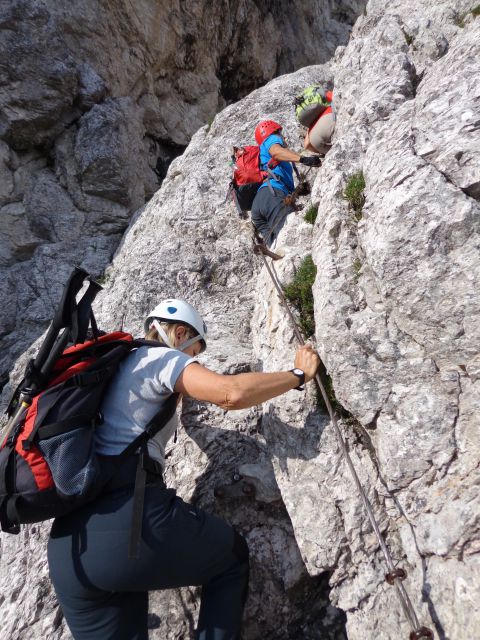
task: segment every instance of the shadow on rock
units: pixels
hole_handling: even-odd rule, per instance
[[[345,640],[345,614],[332,606],[329,599],[328,574],[309,576],[296,541],[293,528],[275,479],[271,458],[272,452],[259,436],[266,427],[266,421],[254,410],[232,430],[206,424],[203,419],[205,413],[202,404],[190,401],[183,403],[182,422],[188,435],[208,457],[208,462],[196,480],[195,489],[189,501],[228,521],[246,537],[251,552],[251,572],[250,593],[245,616],[244,639],[263,637],[267,640],[317,640]],[[276,442],[284,457],[300,457],[308,459],[318,456],[323,427],[319,428],[319,416],[308,415],[303,430],[282,422],[271,412],[268,416],[269,442]],[[205,418],[211,423],[222,421],[222,415],[212,417],[210,412]],[[229,415],[229,426],[233,421]]]

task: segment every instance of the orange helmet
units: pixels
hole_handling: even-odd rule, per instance
[[[282,130],[282,126],[274,121],[270,120],[266,120],[260,122],[257,126],[254,133],[255,139],[258,145],[262,144],[264,140],[274,133]]]

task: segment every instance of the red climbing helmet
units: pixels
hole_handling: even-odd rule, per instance
[[[278,131],[282,131],[282,126],[274,121],[270,120],[266,120],[260,122],[257,126],[254,133],[255,139],[258,145],[262,144],[264,140],[272,134]]]

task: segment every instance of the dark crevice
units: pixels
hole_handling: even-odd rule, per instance
[[[391,389],[385,399],[382,403],[381,407],[376,411],[371,421],[365,425],[364,424],[364,428],[373,431],[377,429],[377,422],[380,415],[383,409],[386,405],[392,393]]]
[[[445,178],[445,180],[455,188],[462,192],[469,197],[471,197],[476,200],[480,200],[480,189],[477,194],[476,184],[468,188],[462,188],[451,179],[445,172],[440,169],[433,163],[428,160],[428,156],[418,156],[415,149],[415,156],[422,158],[425,162],[431,166],[439,173]],[[470,189],[476,195],[471,195],[468,190]]]
[[[237,101],[244,97],[269,80],[259,72],[252,71],[252,64],[248,64],[244,61],[240,60],[234,60],[232,55],[228,52],[220,57],[218,65],[217,75],[221,83],[220,92],[223,99],[229,104]]]
[[[417,93],[418,88],[424,76],[425,71],[423,71],[419,74],[417,74],[416,69],[414,65],[412,65],[411,79],[413,96],[411,97],[415,97]]]
[[[382,409],[383,408],[379,408],[375,413],[372,419],[369,423],[365,425],[365,428],[370,430],[373,431],[377,429],[377,421],[381,413]]]
[[[4,388],[8,383],[10,379],[10,376],[8,371],[3,371],[5,372],[0,373],[0,393],[2,392]]]
[[[302,612],[301,618],[294,619],[287,625],[287,637],[291,640],[314,640],[318,638],[324,638],[330,640],[347,640],[346,629],[346,615],[344,611],[333,606],[330,601],[330,595],[329,580],[332,575],[329,571],[316,576],[307,576],[288,593],[289,599],[295,606],[293,608]]]
[[[462,190],[465,194],[474,199],[480,202],[480,181],[479,181]]]
[[[457,398],[457,412],[454,418],[452,426],[453,446],[453,452],[451,457],[445,464],[442,469],[442,474],[438,477],[441,479],[445,478],[451,466],[458,458],[458,454],[459,448],[457,440],[457,426],[460,415],[460,398],[463,392],[460,375],[458,381],[459,390]]]
[[[177,157],[183,154],[186,148],[186,145],[180,145],[168,139],[158,139],[154,138],[157,144],[157,150],[159,154],[157,158],[155,167],[152,169],[157,176],[160,185],[167,175],[168,169],[172,161]]]

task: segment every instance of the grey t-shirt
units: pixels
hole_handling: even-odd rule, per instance
[[[103,455],[119,455],[132,440],[142,433],[143,429],[158,411],[174,390],[174,386],[179,375],[188,364],[194,362],[193,358],[176,349],[144,346],[132,351],[120,364],[119,369],[108,389],[101,408],[105,420],[96,430],[96,451]],[[165,466],[165,446],[179,424],[176,413],[167,424],[148,444],[150,456]]]

